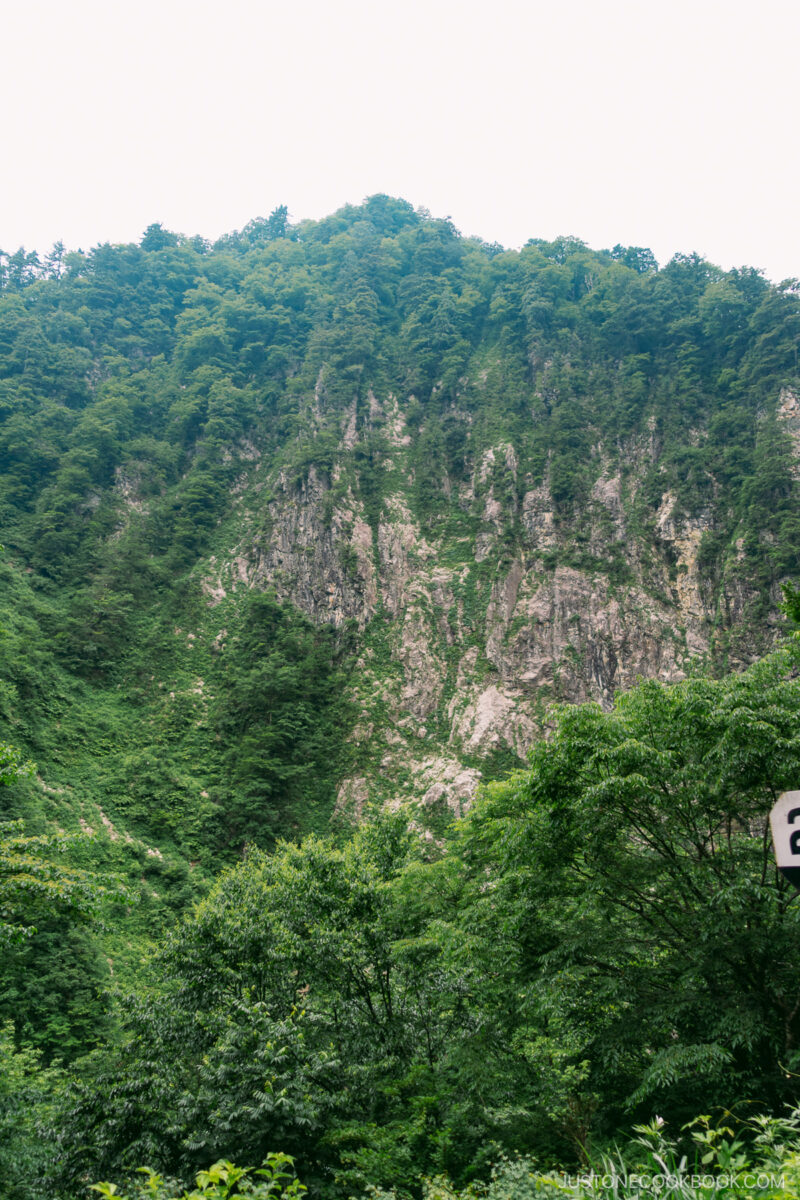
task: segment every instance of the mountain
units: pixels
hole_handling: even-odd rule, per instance
[[[365,804],[417,800],[431,829],[467,804],[479,785],[519,763],[546,725],[551,701],[610,700],[640,676],[674,681],[702,666],[712,673],[746,666],[775,643],[781,583],[800,569],[800,385],[797,358],[800,312],[796,280],[774,286],[752,269],[723,272],[695,255],[678,256],[660,269],[646,248],[593,251],[575,238],[530,241],[520,252],[482,243],[398,199],[378,195],[318,222],[289,223],[284,208],[211,245],[150,225],[139,244],[2,256],[0,306],[0,492],[4,645],[0,735],[37,760],[39,782],[13,810],[44,823],[95,829],[110,855],[135,852],[146,871],[171,871],[180,896],[199,873],[253,840],[264,844],[361,813]]]
[[[0,255],[0,935],[0,1157],[18,1200],[75,1195],[90,1179],[121,1178],[145,1163],[185,1181],[220,1157],[255,1165],[273,1150],[294,1155],[315,1196],[421,1195],[422,1177],[448,1175],[459,1188],[496,1170],[537,1190],[534,1167],[584,1163],[592,1146],[611,1150],[622,1126],[651,1120],[651,1166],[700,1152],[726,1171],[745,1144],[783,1166],[797,1119],[778,1120],[797,1080],[797,911],[771,864],[766,815],[776,795],[797,785],[798,638],[767,654],[782,637],[781,585],[800,576],[799,286],[679,255],[660,269],[646,248],[590,249],[572,237],[509,251],[470,239],[401,200],[378,195],[320,221],[291,224],[283,208],[212,245],[150,225],[139,244]],[[695,1114],[743,1111],[743,1143]],[[795,587],[782,608],[798,617]]]

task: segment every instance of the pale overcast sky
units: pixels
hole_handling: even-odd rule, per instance
[[[650,246],[663,264],[675,251],[698,251],[721,266],[755,265],[777,280],[800,273],[798,115],[799,0],[639,0],[514,0],[295,1],[191,0],[3,0],[0,4],[2,175],[0,179],[0,248],[47,248],[59,237],[71,248],[133,240],[154,220],[182,233],[216,237],[285,202],[293,219],[319,217],[377,191],[398,195],[453,220],[463,232],[516,247],[530,238],[572,234],[599,248],[621,243]]]

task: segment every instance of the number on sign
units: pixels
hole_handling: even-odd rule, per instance
[[[789,791],[781,795],[770,813],[770,823],[777,866],[783,875],[796,887],[800,890],[800,791]]]

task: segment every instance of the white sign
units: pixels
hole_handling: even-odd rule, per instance
[[[770,821],[773,843],[777,865],[782,874],[796,887],[800,890],[800,791],[789,791],[780,795],[770,814]]]

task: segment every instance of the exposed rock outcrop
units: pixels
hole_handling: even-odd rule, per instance
[[[734,624],[752,598],[748,584],[729,571],[715,591],[702,573],[701,546],[715,524],[712,510],[686,515],[669,489],[664,491],[645,531],[631,517],[642,475],[658,457],[654,429],[615,458],[598,446],[591,460],[595,475],[577,533],[561,524],[546,470],[541,480],[520,477],[519,455],[510,441],[487,447],[453,497],[467,522],[458,541],[415,515],[411,492],[410,437],[397,399],[370,394],[362,411],[354,402],[341,419],[342,455],[352,452],[367,428],[389,448],[383,469],[395,482],[370,518],[342,466],[330,478],[312,465],[299,481],[283,470],[272,480],[270,499],[262,501],[263,480],[251,490],[249,526],[238,547],[209,573],[204,585],[212,605],[238,587],[272,587],[317,622],[358,625],[363,650],[353,687],[364,716],[351,738],[357,765],[340,787],[337,808],[357,816],[369,799],[419,798],[460,812],[480,785],[482,760],[497,753],[523,758],[542,731],[548,702],[593,700],[609,706],[616,692],[647,676],[673,682],[683,678],[690,660],[712,653],[716,627]],[[782,392],[778,414],[800,450],[800,404],[792,393]]]

